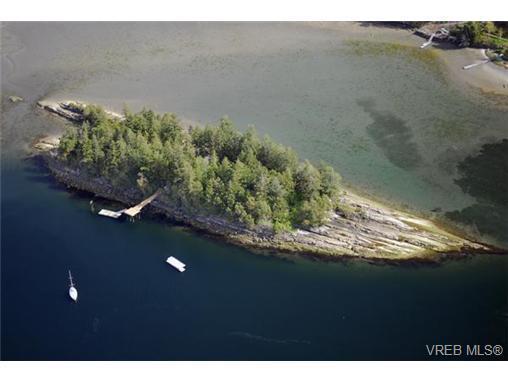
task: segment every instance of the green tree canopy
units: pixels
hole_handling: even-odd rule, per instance
[[[135,187],[146,194],[160,188],[169,202],[187,212],[196,212],[220,216],[244,224],[249,227],[264,226],[277,232],[290,230],[297,226],[315,226],[323,223],[335,206],[340,192],[340,176],[329,166],[323,163],[316,167],[308,161],[299,162],[296,153],[290,148],[274,142],[267,136],[261,141],[252,127],[241,133],[228,118],[222,118],[216,126],[196,127],[184,129],[175,114],[159,115],[147,109],[134,114],[125,108],[124,119],[111,119],[99,106],[86,106],[83,112],[85,122],[77,129],[69,129],[60,140],[59,157],[70,165],[78,166],[95,176],[103,177],[114,185],[125,187]]]

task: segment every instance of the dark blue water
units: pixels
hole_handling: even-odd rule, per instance
[[[2,167],[2,276],[1,280],[2,360],[85,360],[100,359],[123,360],[254,359],[263,360],[286,359],[326,360],[351,359],[427,359],[425,344],[448,343],[507,345],[507,258],[494,256],[450,263],[436,268],[378,266],[355,262],[329,264],[257,255],[243,249],[211,240],[178,227],[145,219],[135,223],[120,223],[91,214],[87,196],[71,193],[54,183],[37,167],[25,162]],[[72,269],[79,292],[79,301],[76,305],[68,299],[67,269]],[[188,271],[179,274],[164,262],[170,254],[187,263]]]

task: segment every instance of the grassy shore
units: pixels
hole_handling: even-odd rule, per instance
[[[410,59],[415,60],[434,70],[439,71],[445,77],[460,87],[476,89],[488,99],[494,95],[495,104],[504,107],[508,107],[508,71],[498,65],[491,63],[481,65],[470,70],[463,70],[464,66],[486,59],[482,48],[459,48],[450,44],[435,45],[424,49],[420,49],[423,39],[415,35],[411,29],[378,23],[354,22],[307,22],[306,26],[325,29],[337,32],[337,39],[345,42],[346,47],[359,54],[379,55],[383,54],[404,55]]]

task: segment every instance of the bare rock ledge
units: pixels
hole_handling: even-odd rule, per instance
[[[350,213],[336,212],[331,214],[327,223],[323,226],[276,234],[265,229],[251,229],[221,217],[188,213],[173,206],[164,193],[153,202],[151,207],[170,218],[200,230],[225,238],[227,241],[251,248],[296,253],[329,259],[352,257],[375,261],[392,262],[412,261],[423,262],[433,262],[465,255],[488,253],[505,254],[503,250],[456,235],[430,221],[373,201],[346,190],[341,197],[341,202]],[[59,140],[54,138],[50,141],[43,139],[34,145],[57,180],[71,187],[92,193],[98,196],[117,201],[130,205],[139,202],[144,196],[138,189],[116,189],[104,178],[91,177],[79,168],[71,168],[59,159],[56,147]],[[50,112],[73,122],[82,122],[82,115],[71,106],[81,102],[39,102],[39,106]],[[111,117],[120,118],[123,116],[107,111]]]

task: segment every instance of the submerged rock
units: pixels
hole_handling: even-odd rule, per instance
[[[12,103],[16,103],[24,101],[25,100],[21,97],[14,95],[12,95],[8,97],[9,99]]]

